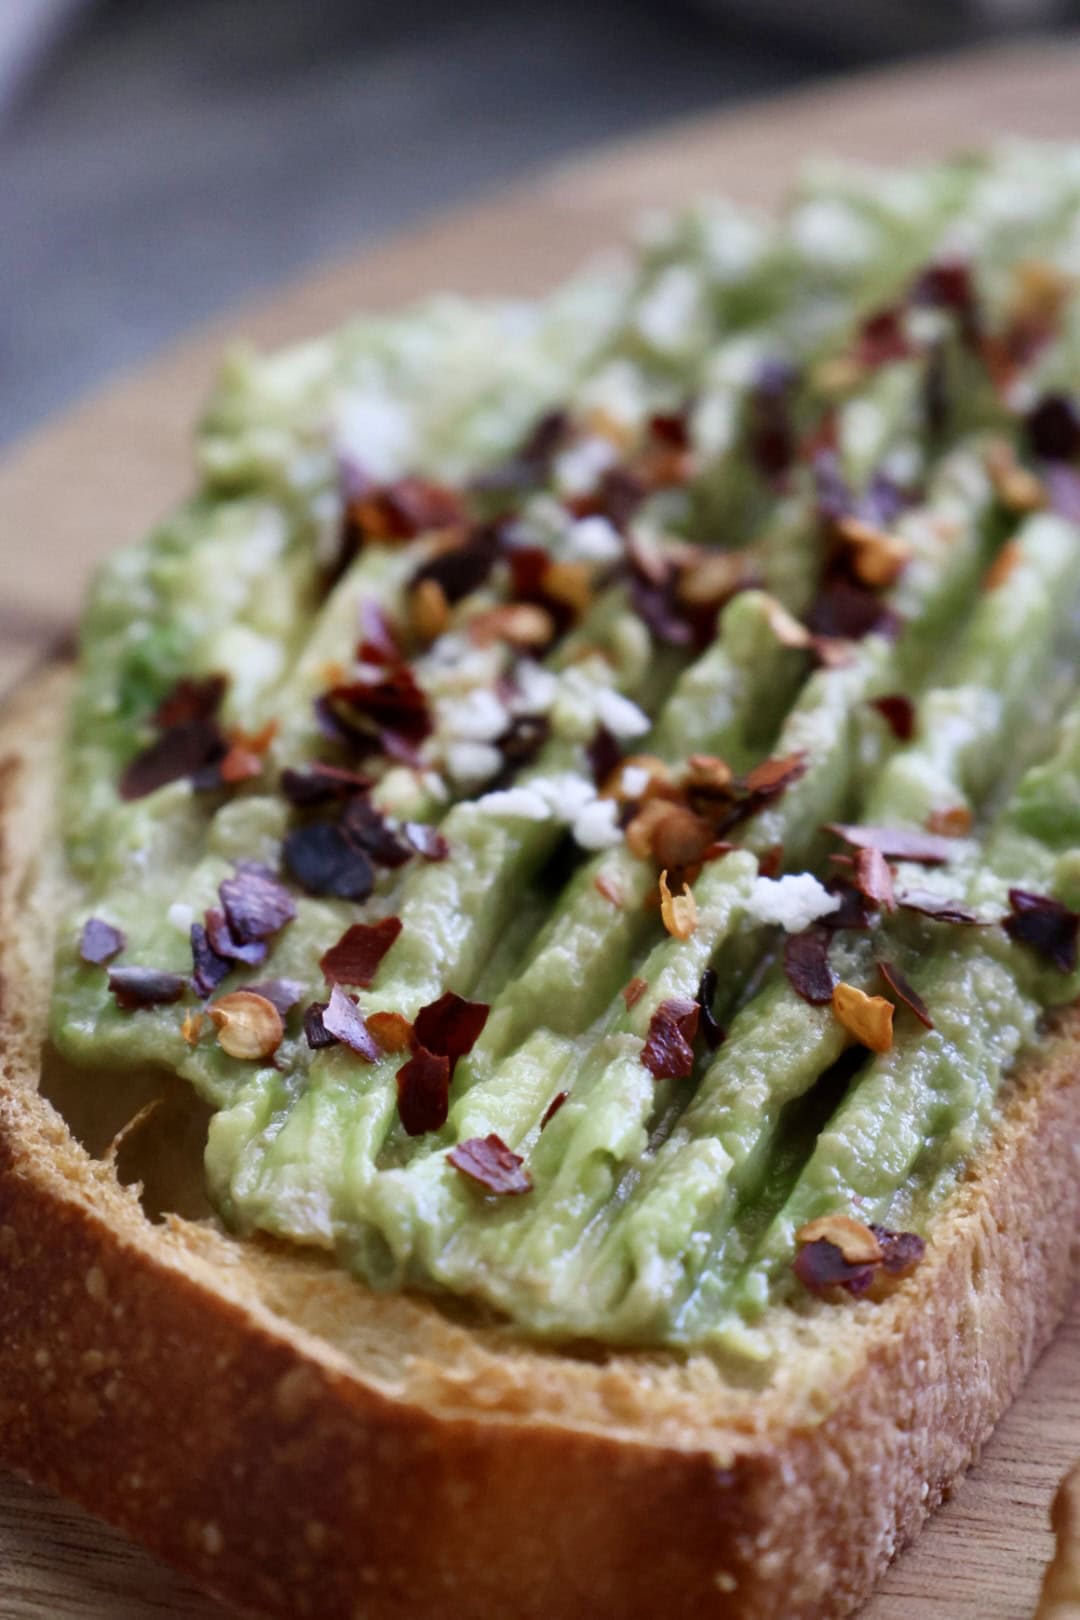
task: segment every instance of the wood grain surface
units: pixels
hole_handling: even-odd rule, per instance
[[[477,293],[539,292],[589,254],[620,238],[636,212],[713,190],[765,205],[775,200],[803,158],[826,151],[868,161],[901,162],[981,142],[997,132],[1080,138],[1080,48],[1059,40],[1049,46],[989,52],[868,76],[686,124],[556,169],[475,209],[443,218],[357,260],[337,264],[252,310],[234,313],[136,375],[120,381],[19,446],[0,465],[0,686],[30,664],[71,625],[88,572],[105,551],[138,535],[182,493],[189,480],[190,429],[224,343],[239,333],[262,345],[288,341],[324,329],[358,308],[386,307],[444,287]],[[975,1468],[914,1546],[893,1567],[863,1620],[1020,1620],[1031,1613],[1050,1542],[1047,1513],[1055,1483],[1080,1451],[1080,1305],[1072,1314]],[[222,1612],[114,1532],[25,1484],[0,1477],[0,1614],[7,1620],[145,1620],[157,1616],[207,1620]]]

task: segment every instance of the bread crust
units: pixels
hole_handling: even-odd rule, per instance
[[[423,1615],[480,1620],[670,1616],[672,1620],[818,1620],[850,1614],[981,1447],[1063,1314],[1074,1274],[1080,1210],[1080,1015],[1064,1018],[1042,1056],[1011,1082],[999,1129],[938,1222],[919,1270],[885,1303],[811,1307],[783,1380],[760,1392],[731,1388],[705,1359],[653,1354],[570,1355],[517,1341],[498,1325],[457,1321],[423,1300],[376,1298],[317,1254],[233,1240],[209,1226],[173,1218],[152,1225],[110,1164],[91,1158],[37,1087],[55,895],[48,872],[48,824],[65,676],[52,670],[24,690],[0,727],[0,973],[0,1459],[118,1525],[244,1612],[338,1620],[402,1620]]]
[[[1062,1482],[1053,1503],[1051,1518],[1056,1537],[1055,1554],[1046,1572],[1039,1605],[1034,1620],[1080,1620],[1080,1464]]]

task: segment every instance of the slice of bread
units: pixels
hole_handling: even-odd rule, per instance
[[[67,673],[56,666],[17,693],[0,725],[3,861],[0,876],[0,1460],[115,1522],[242,1611],[328,1620],[486,1620],[682,1616],[797,1620],[850,1614],[980,1448],[1062,1315],[1074,1274],[1080,1213],[1080,1014],[1060,1019],[1040,1056],[1008,1084],[995,1137],[934,1223],[925,1263],[884,1303],[824,1304],[790,1326],[777,1374],[764,1389],[733,1386],[705,1356],[553,1349],[523,1342],[506,1327],[421,1298],[375,1296],[319,1255],[265,1242],[235,1242],[198,1213],[201,1164],[193,1153],[187,1186],[179,1143],[198,1140],[199,1117],[181,1118],[183,1087],[127,1098],[128,1132],[112,1086],[43,1061],[42,1042],[59,897],[51,823]],[[170,1142],[163,1161],[153,1156],[155,1135]]]

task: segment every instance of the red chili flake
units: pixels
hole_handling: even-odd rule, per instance
[[[409,1061],[396,1073],[399,1118],[407,1135],[416,1136],[440,1129],[447,1119],[449,1108],[450,1059],[442,1054],[435,1054],[420,1046]]]
[[[670,998],[661,1002],[652,1015],[640,1060],[656,1079],[685,1078],[692,1073],[694,1058],[692,1042],[697,1032],[700,1016],[700,1008],[697,1002],[682,998]]]
[[[931,1029],[935,1027],[928,1008],[921,997],[898,967],[889,961],[879,959],[877,965],[882,977],[893,992],[914,1014],[926,1028]]]
[[[894,910],[896,905],[892,873],[887,861],[877,848],[858,847],[853,862],[853,885],[874,907],[889,911]]]
[[[856,339],[854,357],[859,365],[867,369],[874,369],[891,361],[907,358],[912,351],[904,326],[902,308],[888,307],[875,312],[863,322]]]
[[[174,1003],[180,999],[187,987],[187,979],[181,975],[140,966],[110,968],[108,976],[108,987],[115,997],[118,1007],[124,1010],[133,1010],[155,1005]]]
[[[84,963],[94,965],[104,965],[123,950],[127,942],[125,933],[100,917],[89,917],[84,924],[80,935],[79,954]]]
[[[349,801],[343,813],[341,824],[351,842],[377,864],[389,868],[396,868],[410,859],[413,852],[389,825],[384,817],[366,797],[356,796]]]
[[[284,1019],[298,1003],[303,993],[303,986],[300,981],[282,977],[278,977],[244,985],[242,989],[261,996],[270,1002]]]
[[[872,1285],[877,1267],[881,1262],[853,1263],[847,1261],[838,1246],[827,1239],[822,1238],[799,1246],[793,1262],[793,1270],[800,1283],[810,1292],[817,1296],[825,1296],[840,1287],[855,1298],[866,1293]]]
[[[484,1138],[471,1138],[456,1145],[447,1155],[448,1162],[467,1178],[483,1187],[485,1191],[498,1195],[521,1195],[531,1190],[532,1184],[528,1171],[523,1168],[524,1160],[507,1146],[498,1135],[493,1133]]]
[[[763,364],[748,400],[748,453],[758,472],[768,480],[778,480],[787,473],[795,458],[796,438],[791,406],[792,391],[796,380],[796,372],[787,362],[774,360]]]
[[[800,751],[787,756],[768,759],[752,769],[742,780],[742,788],[745,793],[759,802],[764,802],[779,796],[805,774],[808,764],[806,752]]]
[[[599,724],[586,748],[586,754],[595,785],[601,788],[622,759],[622,750],[617,738],[605,725]]]
[[[807,626],[818,636],[831,639],[860,640],[872,633],[894,636],[901,625],[898,617],[876,592],[838,575],[826,581],[818,592],[806,616]]]
[[[227,746],[216,720],[196,720],[171,727],[132,758],[122,772],[119,782],[119,794],[126,801],[137,800],[174,781],[194,776],[205,768],[215,766],[227,753]]]
[[[411,539],[422,533],[449,527],[464,521],[466,514],[460,496],[452,489],[416,476],[407,476],[367,493],[348,505],[347,522],[363,537],[377,540],[394,539]]]
[[[201,923],[193,923],[190,932],[190,939],[193,961],[192,986],[198,996],[208,998],[232,969],[232,962],[218,953],[210,942],[207,929]]]
[[[352,984],[366,989],[372,984],[382,959],[401,933],[403,925],[398,917],[387,917],[374,924],[357,923],[350,926],[335,945],[326,951],[320,959],[320,966],[328,981]]]
[[[812,926],[802,932],[786,936],[783,954],[784,973],[792,987],[801,998],[815,1006],[831,1003],[833,990],[838,980],[829,962],[829,932],[819,926]]]
[[[387,671],[379,677],[354,681],[333,686],[322,696],[330,711],[352,738],[372,743],[382,739],[377,735],[387,731],[414,744],[422,741],[432,733],[433,725],[426,696],[408,666],[402,665]]]
[[[1080,915],[1055,899],[1012,887],[1008,894],[1012,914],[1004,920],[1003,927],[1012,940],[1025,944],[1047,959],[1063,973],[1071,973],[1077,964]]]
[[[486,494],[535,488],[547,481],[556,454],[568,436],[571,424],[569,414],[562,409],[551,411],[540,418],[519,447],[510,456],[481,473],[472,483],[472,488]]]
[[[850,929],[868,930],[875,924],[876,910],[852,884],[842,879],[834,878],[826,884],[829,894],[839,896],[841,903],[839,908],[821,919],[821,926],[830,931]],[[832,860],[838,864],[842,862],[850,868],[854,866],[851,857],[832,856]]]
[[[497,779],[498,784],[505,782],[519,769],[534,758],[550,735],[551,723],[547,715],[518,715],[513,718],[508,728],[496,739],[494,745],[501,753],[505,762],[504,768]]]
[[[1071,461],[1080,451],[1080,413],[1075,402],[1068,394],[1044,394],[1025,417],[1025,426],[1033,454],[1050,461]]]
[[[784,847],[782,843],[771,845],[759,858],[758,865],[759,875],[771,879],[778,877],[782,871],[784,856]]]
[[[429,861],[441,861],[449,855],[449,846],[443,834],[430,824],[418,822],[407,822],[402,825],[402,833],[418,854]]]
[[[487,580],[503,548],[502,528],[498,521],[474,526],[465,533],[460,543],[440,550],[420,566],[410,579],[409,588],[413,589],[426,580],[432,580],[440,586],[448,604],[454,604],[481,587]]]
[[[916,1233],[903,1231],[897,1232],[870,1222],[869,1229],[875,1236],[882,1251],[881,1268],[892,1277],[902,1277],[910,1274],[924,1257],[926,1246],[925,1240]]]
[[[623,999],[628,1009],[632,1008],[648,988],[646,980],[634,976],[622,990]]]
[[[667,645],[682,646],[690,644],[694,638],[694,627],[684,613],[676,595],[677,575],[673,569],[664,585],[653,583],[636,572],[631,579],[631,602],[634,609],[657,641]]]
[[[337,1044],[337,1037],[331,1034],[325,1027],[323,1016],[328,1006],[327,1002],[312,1001],[305,1010],[303,1020],[304,1031],[309,1047],[313,1049],[322,1049]]]
[[[288,767],[281,772],[280,783],[282,793],[289,802],[298,806],[316,805],[337,799],[343,799],[370,790],[374,779],[338,766],[315,762],[302,769]]]
[[[308,894],[331,895],[358,902],[368,898],[374,886],[374,872],[370,861],[349,839],[341,827],[329,823],[317,822],[290,830],[283,843],[284,863],[291,876]]]
[[[270,937],[296,916],[296,902],[284,885],[267,869],[254,863],[244,863],[238,866],[234,876],[223,881],[218,889],[229,928],[235,937],[245,943]]]
[[[914,735],[915,723],[915,707],[911,699],[902,694],[889,694],[870,701],[870,706],[878,711],[886,721],[896,739],[901,742],[909,742]]]
[[[420,1009],[414,1021],[414,1030],[417,1043],[431,1053],[447,1057],[452,1065],[471,1050],[483,1029],[490,1011],[490,1004],[467,1000],[449,991],[441,997]]]
[[[961,328],[966,338],[972,339],[978,334],[979,322],[976,291],[971,264],[964,260],[948,259],[927,265],[916,279],[910,294],[913,303],[952,311],[961,317]]]
[[[227,686],[225,675],[215,674],[203,678],[181,677],[162,700],[153,716],[154,723],[163,731],[195,722],[209,720],[219,711]]]
[[[715,970],[710,967],[704,970],[699,984],[696,998],[700,1011],[699,1027],[706,1046],[710,1051],[715,1050],[725,1038],[725,1031],[716,1019],[712,1009],[718,986],[718,978]]]
[[[876,848],[886,859],[914,862],[927,865],[944,864],[956,858],[956,842],[946,837],[915,830],[877,826],[829,823],[827,829],[855,848]]]
[[[379,603],[373,599],[365,597],[360,600],[359,609],[360,640],[357,649],[357,656],[362,661],[393,666],[403,661],[403,654],[391,624]]]
[[[578,515],[604,515],[620,533],[625,530],[649,494],[648,486],[638,474],[626,467],[613,467],[602,476],[597,492],[587,499]]]
[[[366,1062],[374,1064],[383,1053],[367,1027],[364,1018],[354,1000],[336,984],[332,988],[328,1003],[321,1011],[321,1022],[324,1031],[354,1052]]]
[[[975,912],[957,900],[939,895],[931,891],[917,890],[907,890],[897,895],[897,904],[903,909],[914,911],[938,921],[964,925],[978,924],[979,920]]]
[[[197,940],[196,929],[204,936],[209,952],[221,960],[241,962],[250,965],[258,965],[265,960],[269,948],[264,940],[257,939],[244,941],[237,938],[230,927],[224,913],[216,908],[209,908],[205,915],[205,929],[195,923],[192,928],[192,946],[198,972],[203,943],[202,939]],[[213,964],[205,963],[207,980],[218,982],[222,975],[217,975]]]
[[[569,1090],[560,1090],[553,1097],[545,1111],[540,1123],[540,1130],[543,1131],[569,1098],[570,1094]]]

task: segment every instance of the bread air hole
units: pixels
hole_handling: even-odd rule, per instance
[[[42,1056],[40,1092],[60,1114],[74,1137],[93,1158],[112,1165],[121,1184],[135,1189],[147,1218],[158,1223],[171,1213],[194,1221],[213,1214],[205,1192],[203,1158],[211,1112],[189,1085],[168,1072],[151,1068],[104,1073],[73,1066],[47,1045]]]

